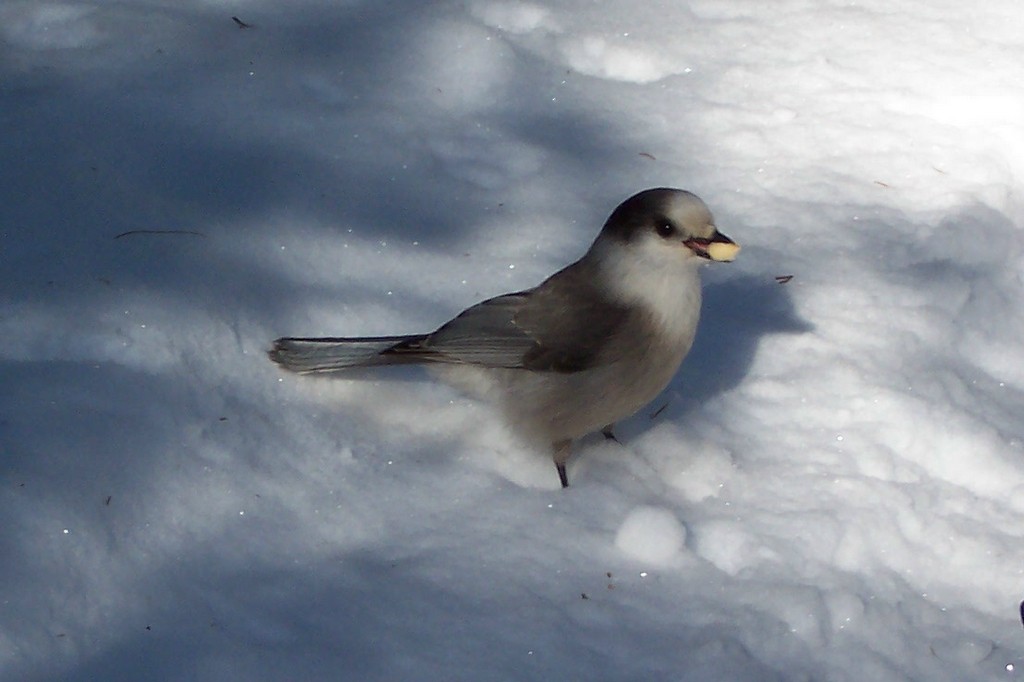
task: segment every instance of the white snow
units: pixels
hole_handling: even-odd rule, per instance
[[[671,510],[649,506],[639,506],[632,510],[626,517],[616,534],[615,543],[624,553],[642,562],[646,562],[656,565],[665,564],[683,548],[686,538],[685,530]]]
[[[50,680],[1018,680],[1024,650],[1024,209],[1024,14],[1014,0],[692,2],[242,2],[131,0],[116,3],[9,0],[0,7],[0,680]],[[612,207],[636,190],[665,185],[691,189],[709,204],[721,229],[744,246],[735,263],[706,267],[704,317],[693,352],[665,394],[616,430],[621,444],[588,437],[570,463],[571,489],[561,490],[547,454],[528,451],[488,407],[409,368],[330,380],[282,375],[263,354],[279,335],[371,335],[428,331],[478,299],[530,286],[583,253]]]

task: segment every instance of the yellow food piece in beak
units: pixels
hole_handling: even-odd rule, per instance
[[[707,246],[706,250],[709,257],[716,261],[733,261],[741,247],[737,243],[713,242]]]

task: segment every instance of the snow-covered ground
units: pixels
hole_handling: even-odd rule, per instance
[[[128,1],[3,0],[0,15],[0,680],[1015,680],[1024,674],[1024,331],[1024,16],[1017,0],[603,2]],[[531,286],[584,251],[610,210],[633,191],[662,184],[690,189],[706,199],[723,231],[745,246],[736,263],[705,268],[705,317],[692,355],[666,393],[618,429],[622,445],[589,437],[569,466],[574,487],[560,491],[548,454],[526,451],[488,408],[410,368],[335,381],[282,375],[263,354],[276,335],[365,335],[428,331],[480,298]]]

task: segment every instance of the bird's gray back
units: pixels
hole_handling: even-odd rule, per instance
[[[493,298],[471,307],[427,337],[421,344],[422,349],[436,353],[451,362],[475,364],[491,367],[562,373],[579,372],[614,360],[614,348],[608,348],[607,340],[616,336],[629,317],[629,309],[611,300],[594,285],[585,265],[577,262],[556,274],[534,289]]]

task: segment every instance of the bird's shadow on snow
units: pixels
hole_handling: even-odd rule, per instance
[[[669,389],[683,398],[685,408],[707,403],[716,396],[739,385],[748,372],[763,336],[775,334],[800,334],[813,331],[814,327],[797,313],[787,284],[766,276],[747,275],[720,282],[711,283],[705,287],[702,316],[693,347]]]

